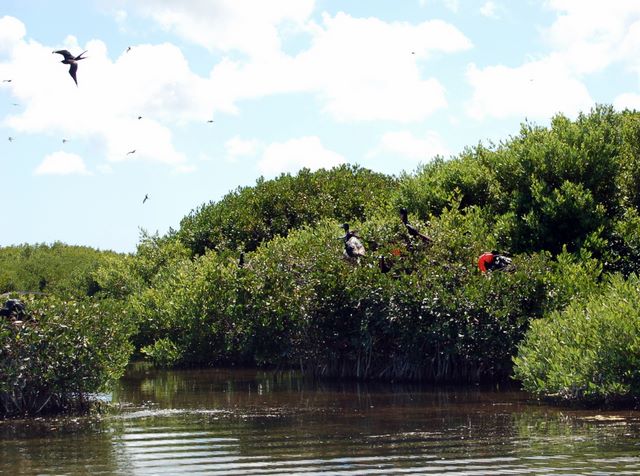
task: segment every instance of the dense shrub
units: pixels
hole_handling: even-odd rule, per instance
[[[640,394],[640,279],[633,273],[626,281],[621,275],[612,275],[602,291],[571,303],[565,310],[554,312],[547,318],[534,321],[515,358],[515,377],[521,380],[525,389],[538,395],[551,396],[564,400],[593,402],[612,401],[632,397],[637,399]]]
[[[108,259],[117,259],[120,255],[112,252],[95,250],[89,247],[67,245],[59,242],[50,245],[44,244],[12,246],[0,248],[0,294],[14,291],[27,292],[63,294],[69,296],[85,296],[95,294],[99,289],[91,274],[103,263]]]
[[[51,296],[26,300],[26,314],[19,322],[2,316],[0,323],[0,415],[31,414],[86,407],[88,394],[105,390],[109,384],[121,376],[128,361],[132,347],[129,341],[131,327],[125,319],[121,307],[110,301],[69,301]]]
[[[323,169],[313,172],[303,168],[297,175],[284,174],[273,180],[259,179],[255,186],[240,188],[228,194],[219,201],[206,204],[193,211],[181,221],[177,236],[195,255],[202,255],[208,249],[219,251],[242,249],[249,251],[255,250],[259,244],[276,236],[286,236],[290,230],[318,222],[323,218],[334,218],[343,222],[364,220],[383,204],[387,202],[395,182],[393,178],[356,166],[342,165],[328,171]]]

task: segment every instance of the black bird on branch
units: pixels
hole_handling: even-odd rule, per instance
[[[414,226],[408,222],[408,213],[406,208],[402,207],[400,210],[401,219],[407,231],[411,237],[417,237],[427,244],[432,243],[432,239],[426,235],[422,233]]]
[[[55,54],[61,54],[64,58],[61,63],[70,65],[69,72],[77,86],[78,84],[76,74],[78,68],[77,61],[85,59],[82,55],[87,52],[86,50],[79,55],[74,57],[68,50],[58,50],[53,52]]]

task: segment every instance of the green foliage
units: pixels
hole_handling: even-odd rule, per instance
[[[388,200],[394,181],[389,177],[355,166],[342,165],[328,171],[323,169],[313,172],[303,168],[295,177],[285,173],[274,180],[259,179],[254,187],[244,187],[230,193],[218,202],[203,205],[182,220],[177,236],[195,255],[203,255],[207,249],[219,251],[242,249],[249,251],[255,250],[259,244],[276,236],[286,236],[289,230],[316,223],[323,218],[334,218],[340,221],[359,221],[365,219],[377,208]]]
[[[515,377],[521,380],[525,389],[536,394],[555,397],[566,400],[600,402],[640,396],[640,281],[634,273],[626,281],[621,275],[612,275],[602,291],[571,303],[565,310],[552,313],[548,318],[534,321],[525,339],[521,344],[515,361]]]
[[[67,245],[57,242],[51,245],[42,244],[13,246],[0,248],[0,293],[15,292],[41,292],[72,296],[85,296],[95,294],[98,290],[97,284],[93,278],[92,273],[103,263],[109,259],[117,259],[120,255],[112,252],[100,251],[87,247]]]
[[[640,272],[640,114],[599,106],[573,120],[557,115],[548,129],[524,123],[518,135],[497,145],[469,147],[452,160],[437,159],[397,179],[352,165],[282,176],[238,189],[189,213],[178,229],[163,236],[143,235],[135,255],[97,254],[93,262],[66,260],[58,268],[48,258],[80,254],[74,249],[11,248],[0,251],[0,282],[7,290],[37,286],[42,275],[50,292],[88,294],[121,302],[126,311],[125,321],[136,324],[132,341],[136,348],[158,365],[246,364],[297,367],[318,375],[449,381],[478,381],[504,378],[512,370],[512,358],[532,323],[534,334],[543,316],[560,316],[597,294],[611,271],[631,276]],[[516,272],[479,274],[477,256],[493,248],[512,254]],[[357,261],[343,258],[342,222],[357,230],[368,253]],[[408,208],[410,222],[433,239],[430,245],[409,236],[397,213],[400,207]],[[545,355],[534,357],[544,346],[531,349],[528,359],[546,359]],[[39,270],[62,270],[54,279]],[[86,286],[65,279],[82,275]],[[380,272],[380,255],[391,269]],[[580,383],[566,382],[567,388],[582,388]],[[238,266],[241,252],[246,261]]]
[[[70,301],[51,296],[39,298],[29,298],[26,302],[27,315],[22,322],[2,317],[0,323],[0,415],[26,414],[32,415],[44,412],[65,410],[76,407],[81,408],[86,407],[88,394],[104,390],[122,375],[132,349],[129,339],[132,329],[118,304],[107,300],[98,301],[94,300]]]

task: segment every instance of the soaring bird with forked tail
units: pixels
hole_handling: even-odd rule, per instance
[[[85,59],[82,55],[87,52],[86,50],[79,55],[74,57],[68,50],[58,50],[53,52],[55,54],[61,54],[64,58],[61,63],[70,65],[69,72],[77,86],[78,84],[76,74],[78,68],[77,61]]]

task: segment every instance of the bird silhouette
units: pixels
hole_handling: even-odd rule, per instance
[[[12,79],[5,79],[1,82],[12,82]]]
[[[419,232],[417,228],[408,222],[408,214],[407,209],[403,207],[400,209],[400,213],[401,219],[407,230],[410,236],[420,238],[423,242],[427,243],[431,243],[432,239],[423,233]]]
[[[385,274],[389,272],[392,268],[391,264],[385,259],[384,255],[380,255],[378,258],[378,265],[381,272]]]
[[[138,116],[137,117],[138,120],[142,119],[143,116],[140,115]]]
[[[126,52],[127,54],[130,50],[131,52],[132,47],[130,46],[128,46],[126,50]]]
[[[11,143],[14,139],[13,137],[9,136],[8,139]]]
[[[144,204],[149,198],[148,194],[145,194],[145,196],[142,202]]]
[[[344,223],[342,226],[345,232],[343,239],[344,240],[345,248],[343,253],[346,258],[360,260],[358,259],[366,254],[365,249],[362,243],[359,238],[354,231],[350,231],[349,223]]]
[[[213,120],[207,120],[207,123],[212,123],[215,121]]]
[[[69,141],[67,140],[69,139],[64,138],[62,140],[63,145],[64,144]]]
[[[134,149],[128,152],[127,153],[126,155],[134,154],[136,151],[136,149]]]
[[[78,68],[77,61],[85,59],[82,55],[87,52],[86,50],[79,55],[74,57],[68,50],[58,50],[53,52],[55,54],[61,54],[64,58],[61,63],[70,65],[69,72],[77,86],[78,84],[76,74]]]

